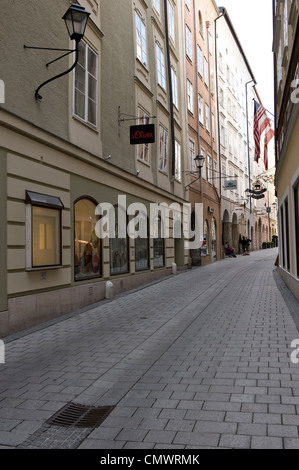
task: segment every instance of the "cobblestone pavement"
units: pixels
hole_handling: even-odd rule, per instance
[[[0,448],[159,449],[239,448],[270,448],[279,449],[299,448],[299,365],[291,362],[291,342],[299,337],[298,326],[299,311],[298,304],[282,282],[274,265],[277,250],[271,249],[189,270],[114,298],[39,327],[4,339],[6,364],[0,364]],[[85,405],[115,407],[102,424],[94,429],[47,425],[47,419],[69,402]]]

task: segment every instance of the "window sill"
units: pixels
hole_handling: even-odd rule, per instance
[[[78,116],[74,114],[71,116],[77,121],[86,126],[90,129],[97,133],[99,133],[98,127],[88,122],[83,120],[83,119]]]
[[[25,271],[28,272],[41,271],[52,270],[59,269],[63,268],[63,265],[56,265],[54,266],[42,266],[27,268],[25,268]]]

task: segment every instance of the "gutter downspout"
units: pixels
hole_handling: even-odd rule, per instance
[[[170,132],[171,136],[170,135],[171,141],[171,181],[174,182],[175,176],[175,147],[174,128],[174,124],[173,101],[173,94],[172,85],[171,70],[170,53],[169,40],[168,17],[168,9],[167,4],[168,0],[164,0],[164,12],[166,44],[167,61],[168,73],[169,96],[170,118],[170,126],[171,128]]]

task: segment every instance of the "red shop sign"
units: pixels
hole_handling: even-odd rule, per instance
[[[146,124],[148,125],[143,125],[131,126],[130,129],[130,144],[132,145],[139,144],[154,143],[155,141],[155,131],[154,124]]]

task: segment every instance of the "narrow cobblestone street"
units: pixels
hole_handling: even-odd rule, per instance
[[[0,448],[35,449],[138,449],[199,449],[203,448],[248,449],[299,449],[299,365],[291,362],[291,342],[299,337],[298,327],[299,309],[297,303],[282,282],[274,265],[277,250],[269,249],[186,271],[152,284],[121,295],[32,330],[4,338],[6,363],[0,365]],[[115,407],[109,415],[96,429],[55,426],[45,423],[51,416],[69,402],[83,405]]]

